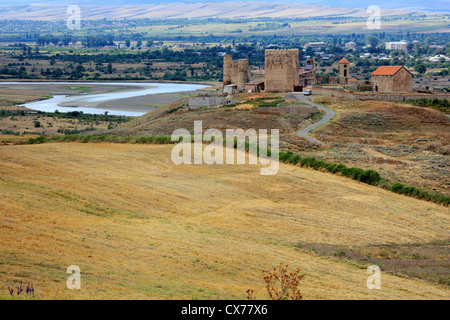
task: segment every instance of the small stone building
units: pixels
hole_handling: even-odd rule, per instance
[[[354,91],[358,90],[358,87],[359,83],[358,79],[354,78],[350,78],[349,80],[348,78],[348,82],[346,86],[345,87],[351,90],[355,90]]]
[[[224,97],[214,96],[199,96],[197,97],[189,97],[188,102],[189,108],[192,109],[205,107],[208,108],[213,107],[217,107],[225,104],[225,99]]]
[[[235,84],[228,84],[223,87],[223,93],[226,94],[234,94],[238,93],[237,85]]]
[[[372,92],[392,93],[400,93],[411,92],[412,88],[412,75],[405,67],[401,66],[381,66],[372,73],[371,79]]]
[[[264,86],[264,82],[262,81],[256,82],[250,82],[245,84],[245,91],[248,92],[260,92],[264,91],[265,87]]]

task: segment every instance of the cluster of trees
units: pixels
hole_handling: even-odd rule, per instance
[[[10,69],[6,67],[1,68],[0,71],[0,78],[8,78],[27,79],[34,79],[39,78],[35,75],[28,74],[28,73],[25,67],[21,66],[20,68],[12,68]]]
[[[75,67],[71,64],[66,68],[62,69],[60,68],[56,68],[52,69],[48,68],[45,70],[41,70],[40,74],[46,78],[49,79],[53,79],[57,80],[59,79],[66,78],[70,80],[77,80],[82,79],[88,75],[85,73],[86,69],[86,68],[80,64]]]
[[[46,36],[41,36],[37,38],[36,42],[38,46],[46,46],[52,44],[56,46],[60,45],[67,46],[71,43],[75,43],[78,39],[70,35],[57,36],[51,35]],[[114,44],[112,35],[109,35],[105,37],[95,36],[87,36],[82,40],[82,44],[86,47],[91,48],[98,47],[102,47],[108,45],[112,45]]]
[[[445,99],[439,99],[436,98],[432,99],[418,99],[407,101],[412,104],[427,107],[439,110],[447,114],[450,110],[450,104],[449,100]]]

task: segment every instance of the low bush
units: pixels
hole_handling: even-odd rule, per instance
[[[432,99],[420,99],[408,100],[407,103],[411,103],[415,105],[436,109],[446,113],[449,112],[450,108],[450,104],[449,100],[445,99],[439,99],[436,98]]]
[[[436,193],[430,193],[427,191],[410,186],[406,186],[400,183],[395,183],[388,187],[388,191],[389,190],[396,193],[414,197],[416,198],[434,202],[440,204],[444,204],[442,205],[448,206],[450,202],[450,197],[446,196]]]
[[[360,168],[352,167],[350,168],[342,164],[337,164],[331,163],[324,161],[311,157],[302,157],[293,153],[289,151],[285,153],[281,152],[279,158],[281,162],[283,162],[295,165],[298,164],[303,167],[307,167],[311,168],[315,170],[322,170],[336,174],[338,173],[342,175],[358,181],[372,185],[376,185],[382,179],[379,173],[373,170],[364,170]]]
[[[308,167],[317,170],[323,170],[335,174],[339,174],[370,185],[378,185],[390,191],[401,194],[448,206],[450,202],[450,197],[435,193],[430,193],[424,190],[409,186],[405,186],[399,183],[395,183],[391,185],[386,182],[377,171],[370,169],[366,170],[355,167],[348,167],[342,164],[336,164],[316,159],[312,157],[302,157],[289,151],[284,153],[280,151],[279,160],[282,162],[295,165],[299,165],[303,167]]]

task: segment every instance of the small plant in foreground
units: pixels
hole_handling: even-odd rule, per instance
[[[256,300],[256,296],[254,294],[254,290],[250,289],[249,289],[246,291],[247,295],[247,300]]]
[[[35,295],[35,291],[32,283],[28,282],[28,283],[27,287],[25,291],[27,296],[31,295],[34,299]],[[22,283],[20,283],[20,285],[16,287],[16,292],[18,297],[23,292]],[[14,294],[14,287],[10,287],[8,284],[8,290],[11,296]]]
[[[301,269],[297,267],[296,271],[292,272],[288,271],[289,265],[281,263],[277,268],[273,268],[273,271],[265,270],[263,272],[264,276],[264,280],[266,283],[266,288],[270,298],[273,300],[302,300],[302,295],[299,288],[300,282],[305,276],[305,274],[300,274]]]
[[[297,268],[294,272],[288,270],[289,266],[290,265],[281,263],[278,267],[274,267],[273,270],[263,270],[264,280],[266,284],[266,288],[269,298],[273,300],[302,300],[303,297],[299,288],[301,280],[307,275],[301,273],[301,269]],[[247,300],[255,300],[256,298],[252,289],[247,289]]]

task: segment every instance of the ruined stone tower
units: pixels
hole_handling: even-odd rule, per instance
[[[224,55],[223,66],[223,86],[228,85],[232,83],[231,77],[232,63],[232,55]]]
[[[267,49],[265,52],[265,92],[292,92],[295,86],[299,86],[299,49],[293,49],[281,50],[277,49]]]
[[[231,78],[231,83],[233,84],[237,84],[238,72],[238,61],[232,61]]]
[[[349,61],[345,58],[343,58],[339,61],[338,66],[338,71],[339,83],[342,84],[346,84],[348,83],[349,75]]]
[[[223,72],[223,86],[234,84],[237,86],[237,91],[242,93],[245,89],[245,85],[249,80],[249,59],[240,59],[237,61],[233,61],[231,55],[224,55]]]
[[[249,60],[247,59],[240,59],[238,60],[238,64],[237,83],[236,81],[238,91],[241,92],[245,91],[245,85],[249,80]]]

